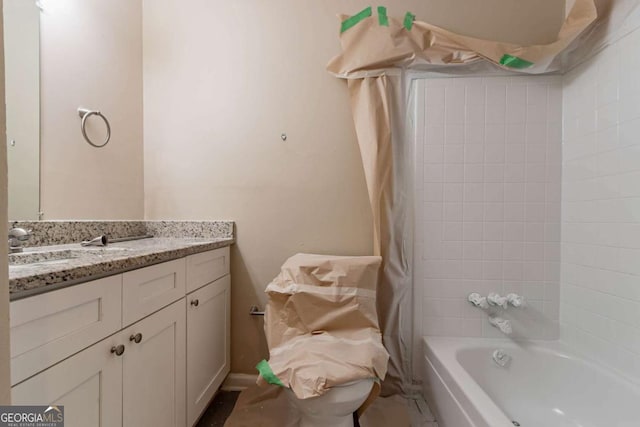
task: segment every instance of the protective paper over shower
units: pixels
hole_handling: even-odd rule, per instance
[[[449,66],[459,66],[468,65],[484,60],[506,70],[531,74],[538,74],[557,70],[553,60],[570,45],[599,16],[593,0],[576,0],[569,12],[554,41],[550,43],[525,46],[476,38],[455,33],[425,22],[416,20],[414,15],[407,11],[403,19],[388,18],[385,7],[378,7],[376,13],[370,7],[353,16],[340,15],[341,31],[340,38],[343,51],[328,64],[328,71],[341,78],[371,77],[391,68],[399,68],[417,70],[431,70]]]
[[[411,392],[411,365],[413,332],[412,289],[413,260],[412,175],[411,171],[412,145],[407,139],[405,71],[457,70],[460,74],[491,71],[514,73],[540,74],[559,68],[556,58],[596,20],[598,13],[593,0],[575,0],[555,40],[549,44],[524,46],[464,36],[418,20],[409,12],[401,19],[390,18],[385,7],[368,8],[353,16],[340,16],[340,39],[343,51],[328,64],[328,72],[347,80],[353,117],[362,159],[373,218],[374,254],[382,256],[383,263],[377,290],[377,310],[384,343],[390,357],[387,377],[383,383],[382,395]]]

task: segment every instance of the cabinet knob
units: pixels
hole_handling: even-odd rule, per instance
[[[197,299],[193,300],[192,300],[190,304],[193,306],[197,307],[199,304],[199,300]]]
[[[140,343],[142,339],[142,334],[140,333],[138,333],[134,335],[132,334],[129,339],[129,340],[136,343]]]
[[[125,349],[125,346],[123,345],[119,345],[117,346],[113,346],[110,351],[113,354],[120,356],[124,353]]]

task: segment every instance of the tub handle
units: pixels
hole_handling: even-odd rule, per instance
[[[472,293],[468,295],[468,301],[474,306],[485,310],[489,308],[489,304],[487,303],[487,299],[486,297],[482,297],[479,293]]]
[[[507,303],[508,305],[507,297],[503,297],[496,293],[491,293],[487,296],[487,300],[489,304],[489,305],[502,307],[503,309],[507,309]]]
[[[514,293],[509,293],[506,298],[509,304],[514,307],[521,307],[525,305],[525,302],[524,297]]]

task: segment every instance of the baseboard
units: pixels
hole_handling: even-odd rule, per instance
[[[230,373],[226,378],[221,387],[222,390],[227,391],[241,391],[251,386],[255,385],[258,377],[257,375],[237,373]]]

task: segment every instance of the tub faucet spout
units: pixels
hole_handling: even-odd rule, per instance
[[[512,332],[512,328],[511,323],[510,321],[497,316],[490,316],[489,319],[489,323],[493,326],[497,328],[503,333],[509,336]]]

